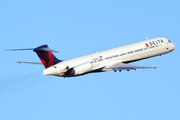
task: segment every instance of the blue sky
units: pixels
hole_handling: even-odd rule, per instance
[[[0,51],[1,56],[0,93],[0,120],[47,120],[51,119],[56,120],[97,120],[101,119],[106,120],[170,120],[180,120],[180,97],[179,56],[179,48],[180,18],[179,14],[180,8],[180,1],[176,0],[157,0],[135,1],[131,0],[127,1],[111,0],[95,0],[85,1],[79,0],[73,1],[71,0],[67,1],[53,0],[49,1],[45,0],[33,0],[29,1],[17,0],[8,0],[4,1],[0,1]],[[158,57],[148,59],[133,64],[145,66],[159,67],[155,70],[122,71],[121,73],[111,71],[97,74],[90,74],[82,77],[68,78],[64,78],[52,76],[42,76],[43,66],[37,65],[17,64],[16,61],[28,61],[39,62],[38,56],[31,51],[8,52],[3,50],[11,48],[33,48],[44,44],[48,44],[50,48],[59,51],[56,57],[63,60],[127,44],[151,38],[161,36],[166,37],[176,44],[176,49],[171,53]]]

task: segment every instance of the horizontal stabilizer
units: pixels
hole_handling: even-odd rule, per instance
[[[35,64],[42,65],[43,64],[45,68],[47,68],[60,62],[62,62],[62,60],[57,59],[52,52],[54,52],[58,53],[59,52],[51,49],[49,49],[48,45],[41,45],[41,46],[34,48],[17,49],[8,49],[5,51],[20,51],[29,50],[33,50],[38,56],[42,63],[36,62],[23,62],[21,61],[16,63],[22,63],[31,64]]]
[[[54,52],[58,53],[59,52],[48,48],[48,46],[47,45],[43,45],[41,46],[36,48],[32,48],[18,49],[8,49],[4,51],[20,51],[29,50],[33,50],[34,52],[41,51],[50,52]]]
[[[59,52],[51,49],[48,49],[50,48],[46,45],[43,45],[38,47],[32,50],[35,52],[42,52],[40,51],[49,52],[54,52],[58,53]]]
[[[53,52],[54,52],[58,53],[59,52],[48,48],[38,48],[33,50],[35,51],[33,52],[40,51]]]
[[[40,65],[44,65],[42,63],[38,62],[28,62],[18,61],[20,62],[16,62],[20,64],[21,63],[31,64]]]
[[[19,51],[30,50],[34,50],[34,48],[27,48],[23,49],[8,49],[4,51]]]

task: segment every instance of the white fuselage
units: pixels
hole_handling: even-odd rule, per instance
[[[129,63],[131,62],[140,60],[168,53],[174,50],[175,49],[175,45],[166,38],[162,37],[158,37],[156,38],[150,39],[130,44],[110,49],[90,54],[78,57],[72,59],[66,60],[48,68],[43,71],[44,76],[45,75],[52,75],[68,77],[71,76],[76,76],[92,72],[96,72],[107,71],[104,69],[102,69],[106,66],[115,63],[119,62],[122,63]],[[73,70],[73,74],[66,74],[67,70],[71,70],[72,73],[72,68],[78,68]]]

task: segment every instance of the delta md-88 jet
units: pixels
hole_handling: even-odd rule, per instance
[[[127,64],[132,62],[141,60],[156,56],[157,56],[168,53],[174,50],[175,48],[175,44],[171,42],[171,41],[164,37],[159,37],[155,38],[149,39],[146,40],[130,44],[114,48],[98,52],[82,56],[66,60],[60,60],[55,57],[52,52],[58,52],[51,49],[49,49],[47,45],[43,45],[39,47],[35,48],[23,49],[10,49],[14,51],[19,50],[32,50],[37,53],[42,63],[34,62],[17,62],[20,63],[39,64],[43,64],[46,68],[47,69],[43,70],[43,75],[51,75],[65,77],[73,77],[82,75],[90,73],[101,72],[112,70],[116,72],[117,71],[128,70],[126,71],[140,69],[152,68],[156,69],[156,67],[150,67],[131,65]]]

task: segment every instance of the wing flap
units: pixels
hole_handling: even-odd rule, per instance
[[[103,70],[130,70],[143,69],[155,69],[158,67],[153,67],[139,66],[133,65],[122,63],[114,63],[116,64],[112,64],[105,67],[104,68]]]

